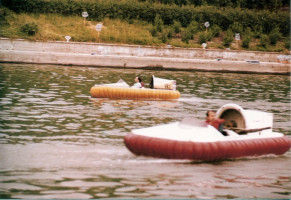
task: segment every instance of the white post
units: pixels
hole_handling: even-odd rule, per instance
[[[82,16],[84,19],[84,26],[85,24],[85,20],[88,16],[88,13],[86,12],[82,12]]]
[[[100,42],[99,35],[102,29],[102,23],[98,23],[96,26],[96,30],[98,33],[98,42]]]

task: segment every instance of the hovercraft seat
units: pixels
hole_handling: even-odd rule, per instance
[[[225,119],[225,121],[223,125],[224,129],[227,129],[235,131],[235,132],[243,134],[251,132],[261,131],[263,130],[268,131],[272,131],[273,121],[273,115],[270,113],[260,111],[252,110],[246,110],[239,106],[235,104],[226,104],[219,109],[216,114],[217,119],[218,118]]]

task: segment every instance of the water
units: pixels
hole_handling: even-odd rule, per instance
[[[195,198],[199,199],[220,198],[272,198],[291,199],[290,151],[281,156],[264,156],[257,158],[247,158],[226,160],[218,162],[194,162],[182,160],[169,160],[135,156],[126,149],[122,137],[132,129],[179,121],[188,115],[203,120],[208,109],[217,109],[227,103],[235,103],[247,109],[255,109],[274,113],[274,131],[290,135],[290,76],[224,73],[167,71],[162,71],[64,66],[20,64],[7,64],[1,63],[0,69],[0,198],[77,198],[81,199],[94,198]],[[135,76],[141,74],[144,83],[149,83],[152,74],[158,77],[177,80],[177,89],[181,94],[181,99],[174,101],[152,101],[95,99],[90,97],[89,90],[95,84],[116,82],[121,78],[130,84],[134,83]]]

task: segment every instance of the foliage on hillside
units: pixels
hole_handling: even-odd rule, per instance
[[[180,6],[185,5],[190,5],[201,6],[210,5],[220,7],[235,7],[251,9],[256,9],[261,10],[266,9],[275,11],[281,9],[289,8],[290,4],[290,0],[268,0],[270,1],[262,0],[138,0],[142,2],[159,3],[172,5],[175,4]]]
[[[17,17],[21,15],[30,16],[39,28],[32,24],[22,27],[28,34],[30,26],[33,29],[29,38],[40,39],[41,37],[36,31],[43,32],[45,22],[38,21],[36,16],[41,14],[61,17],[65,20],[74,18],[79,19],[82,12],[85,11],[89,13],[89,17],[86,19],[94,23],[106,20],[107,31],[103,30],[98,41],[107,42],[113,42],[150,45],[155,44],[170,44],[174,46],[193,47],[201,46],[202,43],[208,43],[209,47],[220,48],[224,48],[232,46],[237,49],[280,51],[290,48],[289,29],[290,31],[290,19],[289,12],[274,12],[267,10],[256,10],[228,7],[224,7],[220,8],[212,6],[180,6],[173,4],[169,5],[163,4],[154,4],[150,1],[142,2],[135,0],[101,0],[97,1],[91,0],[2,0],[1,4],[7,8],[1,8],[0,24],[7,28],[7,29],[0,32],[2,36],[9,36],[8,26],[12,27],[13,21],[8,19],[12,16]],[[75,37],[71,38],[75,41],[95,41],[96,33],[92,33],[92,26],[87,24],[84,30],[75,30]],[[109,29],[111,23],[116,23],[116,21],[123,23],[119,31],[112,27]],[[239,32],[242,39],[238,42],[234,41],[234,35]],[[133,27],[135,34],[129,34],[124,27]],[[210,26],[206,31],[204,24],[205,22],[209,22]],[[79,32],[84,32],[86,30],[86,36],[77,36]],[[56,23],[51,26],[52,30],[59,25]],[[52,38],[54,37],[41,35],[45,38]],[[25,36],[25,32],[20,30],[21,34]],[[115,29],[113,34],[109,30]],[[54,39],[62,38],[59,36]],[[61,36],[66,33],[60,33]]]

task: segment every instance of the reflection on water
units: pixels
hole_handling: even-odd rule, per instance
[[[206,110],[217,109],[227,103],[236,103],[247,109],[256,109],[274,113],[274,130],[290,135],[290,76],[199,72],[162,71],[82,67],[18,64],[2,64],[0,69],[0,197],[5,198],[163,198],[291,198],[290,169],[290,151],[282,156],[268,156],[208,163],[148,158],[132,155],[123,145],[123,136],[132,129],[177,121],[187,116],[204,119]],[[153,101],[96,99],[90,97],[89,90],[95,84],[116,82],[121,78],[130,84],[134,83],[133,79],[140,73],[144,83],[149,83],[152,74],[159,77],[177,80],[178,88],[182,98],[174,101]]]

